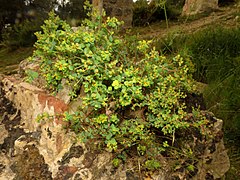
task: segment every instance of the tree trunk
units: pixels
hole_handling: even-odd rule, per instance
[[[100,16],[102,16],[103,8],[103,0],[93,0],[92,3],[93,6],[97,12],[97,14],[98,12]]]

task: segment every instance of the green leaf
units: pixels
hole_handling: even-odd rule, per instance
[[[72,70],[70,71],[74,70],[74,66],[70,65],[69,66],[69,70]]]

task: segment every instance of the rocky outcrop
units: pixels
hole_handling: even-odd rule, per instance
[[[182,15],[185,16],[194,15],[198,14],[211,12],[213,10],[218,9],[218,0],[186,0],[185,3],[185,4],[183,8]]]
[[[113,167],[112,162],[114,156],[110,153],[94,147],[94,142],[90,142],[83,144],[76,140],[76,135],[68,130],[68,124],[64,122],[59,114],[69,109],[70,105],[62,100],[48,94],[44,90],[24,82],[22,80],[12,76],[13,77],[3,77],[0,81],[0,166],[0,179],[6,180],[17,179],[31,180],[33,179],[52,180],[50,179],[61,180],[69,179],[78,180],[96,180],[94,179],[108,180],[127,179],[125,180],[138,179],[160,179],[164,180],[175,179],[194,179],[198,180],[207,179],[216,179],[224,176],[225,172],[229,169],[229,160],[223,142],[222,121],[215,118],[210,114],[206,112],[206,118],[209,119],[209,129],[202,129],[207,135],[202,135],[199,131],[193,127],[185,131],[179,132],[176,136],[178,140],[174,145],[177,148],[181,148],[185,154],[173,160],[162,157],[162,168],[151,174],[148,173],[138,165],[134,164],[131,159],[118,167]],[[38,122],[36,120],[39,114],[46,112],[52,117]]]

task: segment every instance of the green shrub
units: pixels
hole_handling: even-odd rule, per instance
[[[134,37],[123,36],[118,33],[118,29],[121,24],[116,18],[106,18],[106,22],[100,23],[101,17],[94,17],[95,21],[85,20],[82,25],[76,32],[72,31],[69,25],[51,13],[49,19],[45,21],[42,32],[35,33],[38,39],[35,45],[36,50],[33,55],[40,61],[40,76],[44,77],[48,85],[49,89],[56,92],[62,88],[62,81],[64,78],[73,89],[71,93],[72,97],[82,98],[83,102],[78,111],[73,114],[64,113],[64,119],[70,122],[72,130],[76,132],[81,140],[85,140],[92,139],[101,142],[110,152],[116,152],[120,154],[124,151],[135,149],[139,156],[147,156],[145,163],[147,169],[155,169],[160,167],[160,163],[158,163],[158,155],[163,151],[168,148],[170,143],[174,143],[175,133],[178,129],[182,129],[192,126],[198,126],[202,124],[201,118],[198,122],[188,121],[184,103],[182,103],[182,99],[186,97],[186,91],[192,91],[194,87],[194,83],[191,77],[192,69],[191,63],[188,59],[184,59],[178,55],[172,58],[168,58],[159,55],[155,48],[150,48],[150,41],[137,41]],[[78,94],[84,89],[84,97]],[[114,163],[117,167],[119,161],[115,159]]]

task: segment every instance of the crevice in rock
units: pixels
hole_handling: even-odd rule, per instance
[[[71,159],[75,157],[76,158],[78,158],[83,155],[84,151],[82,147],[80,146],[76,146],[72,145],[69,151],[70,152],[65,153],[62,159],[59,163],[61,165],[63,165],[69,163]]]
[[[52,174],[49,170],[49,168],[47,164],[46,165],[43,157],[39,152],[38,148],[33,145],[27,145],[23,148],[25,149],[22,153],[17,155],[13,165],[10,166],[11,169],[16,175],[14,180],[30,180],[34,179],[43,180],[52,180]]]

